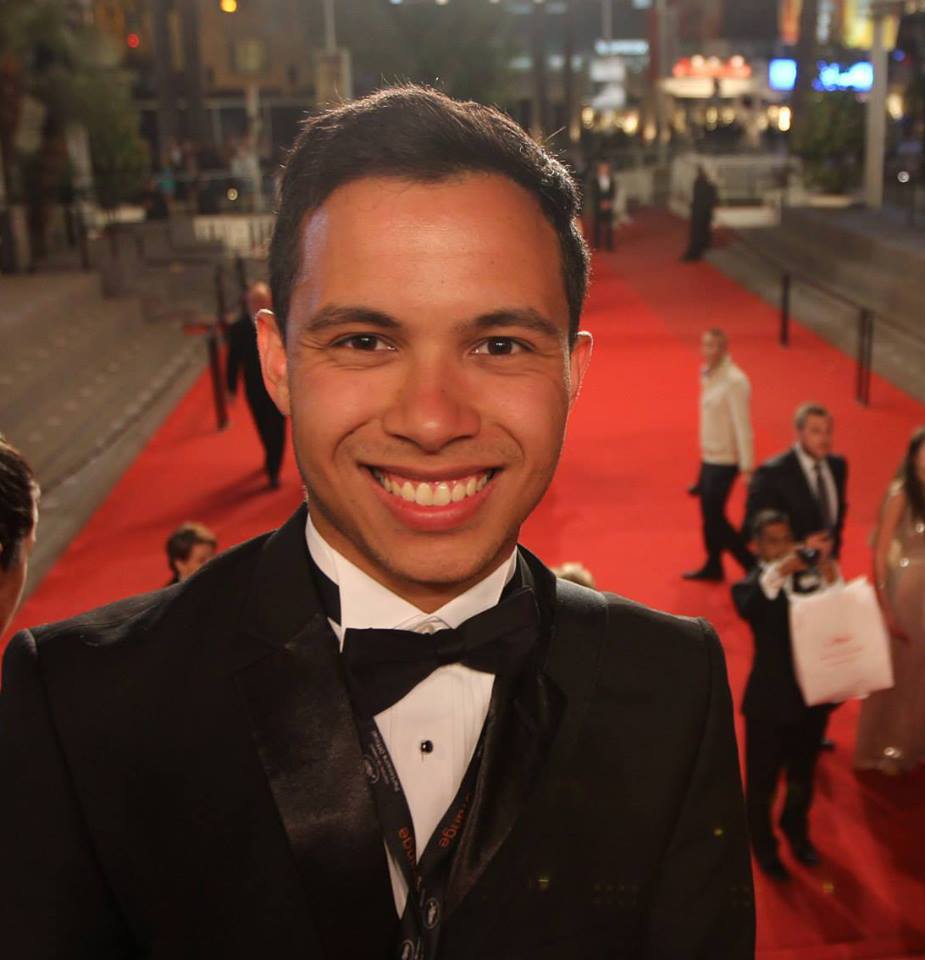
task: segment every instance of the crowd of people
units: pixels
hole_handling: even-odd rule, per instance
[[[592,354],[590,335],[578,329],[590,263],[576,224],[580,200],[568,171],[499,112],[409,85],[334,108],[307,121],[285,168],[270,259],[271,286],[254,285],[230,336],[229,387],[240,374],[264,451],[268,485],[278,485],[286,414],[307,499],[280,529],[225,553],[202,524],[186,523],[167,538],[170,587],[16,635],[6,652],[0,714],[0,925],[11,956],[399,957],[403,960],[500,956],[516,960],[585,956],[750,958],[754,955],[754,911],[748,836],[759,868],[780,883],[788,878],[771,813],[782,778],[787,789],[778,826],[800,865],[820,862],[809,828],[814,772],[834,703],[809,703],[794,665],[793,607],[845,587],[839,565],[848,498],[847,461],[833,451],[833,416],[815,401],[796,410],[794,446],[760,464],[754,463],[749,377],[732,361],[727,334],[712,328],[702,338],[701,467],[691,492],[700,499],[705,559],[689,581],[722,581],[726,552],[743,568],[731,598],[754,635],[755,656],[741,706],[746,722],[744,799],[721,643],[707,623],[674,617],[596,590],[590,572],[575,562],[554,572],[518,544],[519,530],[552,481],[568,419]],[[900,773],[925,760],[925,431],[918,430],[885,499],[873,546],[874,574],[897,680],[864,704],[855,759],[858,768]],[[38,521],[39,487],[21,454],[0,441],[0,630],[7,626],[20,596]],[[744,525],[728,518],[729,493],[740,473],[748,484]],[[612,213],[612,174],[600,168],[596,206]],[[608,215],[595,233],[606,247]]]

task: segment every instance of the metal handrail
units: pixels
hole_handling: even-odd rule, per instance
[[[781,274],[779,329],[778,339],[781,346],[789,348],[790,340],[792,283],[796,280],[811,287],[857,311],[856,383],[855,399],[864,406],[870,406],[874,334],[876,321],[899,329],[908,336],[908,327],[885,315],[870,303],[850,295],[823,281],[809,276],[752,243],[737,231],[730,231],[736,242],[778,269]]]

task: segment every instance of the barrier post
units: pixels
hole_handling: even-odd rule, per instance
[[[863,405],[869,406],[870,402],[871,376],[873,341],[873,314],[866,308],[862,308],[859,313],[858,321],[856,400]]]
[[[217,427],[220,431],[226,428],[228,424],[228,418],[224,379],[221,361],[219,337],[219,331],[223,328],[225,320],[225,300],[223,278],[223,268],[221,264],[216,264],[215,272],[216,318],[209,331],[207,338],[207,346],[212,384]]]
[[[785,271],[782,275],[781,282],[780,317],[780,322],[779,341],[781,346],[787,347],[790,343],[790,320],[791,298],[791,277],[790,273]]]

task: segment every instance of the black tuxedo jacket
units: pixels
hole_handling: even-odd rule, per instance
[[[747,682],[742,704],[742,712],[748,717],[777,725],[790,725],[799,723],[809,709],[830,710],[829,706],[807,707],[796,680],[793,663],[788,598],[782,590],[772,602],[765,596],[759,581],[761,570],[756,566],[745,579],[732,587],[733,600],[738,612],[749,624],[752,630],[755,648],[752,668]]]
[[[0,934],[5,955],[20,960],[87,958],[381,960],[394,956],[397,924],[382,839],[334,636],[323,614],[307,560],[304,507],[280,530],[223,554],[183,584],[15,636],[6,654],[0,706]],[[602,958],[752,958],[753,903],[730,701],[721,649],[710,627],[557,582],[544,567],[524,552],[520,574],[535,587],[543,625],[536,658],[515,686],[495,685],[476,790],[449,880],[441,960]]]
[[[752,520],[762,509],[780,510],[788,515],[793,533],[798,540],[824,528],[817,499],[807,480],[795,451],[791,449],[767,461],[756,469],[749,486],[746,505],[745,533],[750,535]],[[840,553],[847,506],[846,497],[847,463],[844,457],[830,454],[826,459],[835,484],[837,497],[837,513],[833,535],[835,557]]]

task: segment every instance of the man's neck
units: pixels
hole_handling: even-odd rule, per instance
[[[316,514],[311,514],[311,521],[316,531],[328,547],[338,553],[367,576],[423,613],[433,613],[471,589],[491,575],[510,559],[517,543],[504,545],[491,560],[471,576],[463,580],[450,583],[416,581],[395,575],[362,552],[323,517]]]

